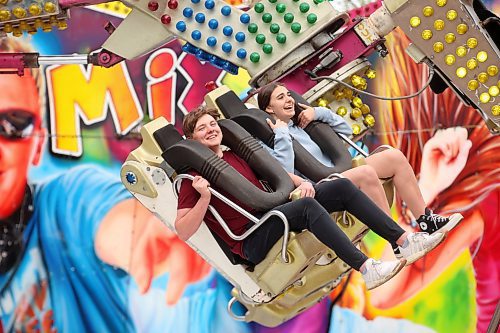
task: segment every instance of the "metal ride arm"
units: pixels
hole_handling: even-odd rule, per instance
[[[62,55],[46,56],[40,56],[39,53],[0,53],[0,74],[16,74],[20,76],[24,76],[24,70],[30,68],[38,68],[42,65],[53,65],[86,64],[91,64],[95,66],[110,67],[124,60],[125,59],[104,49],[87,55],[85,54]]]
[[[268,211],[261,219],[258,219],[217,191],[210,187],[209,188],[210,193],[228,205],[255,224],[244,233],[238,236],[233,233],[215,208],[211,205],[208,206],[209,210],[214,216],[228,235],[235,240],[241,240],[245,239],[264,223],[269,220],[270,217],[275,216],[281,219],[284,225],[283,243],[282,244],[281,258],[284,263],[288,263],[288,260],[286,252],[288,244],[289,225],[286,217],[282,212],[275,210]],[[179,174],[174,180],[172,185],[176,196],[178,196],[178,184],[184,179],[194,180],[194,176],[187,174]]]

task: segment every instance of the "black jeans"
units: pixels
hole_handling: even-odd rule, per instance
[[[368,258],[352,244],[350,240],[331,218],[329,213],[346,210],[352,214],[375,232],[390,242],[394,242],[405,232],[395,222],[380,209],[348,179],[339,179],[325,182],[314,186],[316,193],[315,198],[305,198],[281,205],[275,208],[286,216],[288,220],[290,231],[301,231],[306,229],[313,233],[320,241],[331,249],[346,263],[354,269],[359,270],[361,266]],[[248,260],[254,263],[258,263],[263,260],[270,249],[283,235],[284,228],[280,218],[272,217],[267,221],[244,241],[243,248],[244,254]]]

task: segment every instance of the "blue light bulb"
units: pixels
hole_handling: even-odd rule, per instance
[[[245,49],[241,48],[239,50],[238,48],[236,55],[237,53],[237,57],[241,59],[245,59],[247,55],[247,51]]]
[[[215,5],[215,2],[212,0],[207,0],[205,3],[205,7],[208,9],[213,9]]]
[[[212,37],[207,38],[207,45],[212,46],[212,47],[216,45],[217,43],[217,39],[215,37],[211,36]]]
[[[233,31],[232,27],[228,26],[225,26],[223,29],[223,34],[226,36],[231,36],[233,32]]]
[[[187,7],[183,10],[183,13],[184,17],[188,18],[192,17],[193,13],[193,10],[191,8]]]
[[[236,33],[235,38],[238,42],[244,42],[245,40],[245,33],[241,32],[237,32],[239,33]]]
[[[240,16],[240,22],[246,24],[250,22],[250,18],[249,14],[245,13]]]
[[[176,29],[181,32],[184,32],[186,30],[186,26],[185,22],[181,21],[178,21],[176,25]]]
[[[221,11],[222,15],[227,16],[229,16],[231,13],[231,7],[226,5],[221,8]]]
[[[215,19],[210,19],[208,23],[208,25],[210,28],[215,30],[216,28],[217,30],[218,25],[218,21]]]
[[[196,22],[200,23],[204,23],[205,21],[205,15],[203,13],[199,13],[197,14],[196,14],[195,18]]]
[[[195,40],[200,40],[202,35],[200,31],[198,30],[193,30],[191,34],[191,37]]]
[[[231,43],[227,42],[226,42],[222,44],[222,50],[227,53],[231,52],[232,48],[232,47]]]

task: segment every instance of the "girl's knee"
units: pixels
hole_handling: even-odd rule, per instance
[[[406,157],[405,156],[400,150],[395,148],[390,148],[392,149],[388,149],[382,152],[380,152],[384,154],[384,158],[386,158],[388,163],[396,163],[398,164],[402,162],[403,161],[407,161]]]
[[[364,186],[373,184],[374,182],[378,182],[378,175],[376,171],[372,166],[368,165],[364,165],[355,168],[356,171],[360,180],[360,186]]]

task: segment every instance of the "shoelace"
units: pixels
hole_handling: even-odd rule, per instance
[[[423,232],[415,232],[413,237],[415,241],[421,240],[425,240],[426,237],[424,236],[428,235],[427,233]]]
[[[373,267],[377,274],[377,275],[381,276],[382,274],[380,270],[380,269],[382,262],[378,260],[374,260],[372,263],[372,267]]]
[[[437,214],[431,213],[431,214],[426,216],[427,219],[433,222],[438,222],[443,223],[447,221],[447,218],[445,217],[443,217]]]

